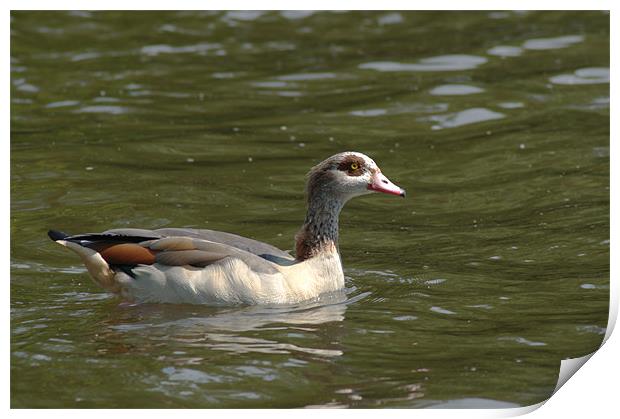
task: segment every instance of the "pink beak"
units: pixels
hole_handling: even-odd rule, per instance
[[[378,192],[400,196],[404,198],[406,194],[405,190],[392,183],[391,181],[378,170],[373,175],[371,179],[371,183],[366,187],[370,190]]]

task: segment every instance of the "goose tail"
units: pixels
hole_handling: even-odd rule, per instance
[[[88,247],[83,246],[79,240],[72,240],[71,236],[63,232],[56,230],[48,230],[48,236],[55,242],[74,251],[79,256],[86,267],[90,275],[97,284],[112,292],[119,292],[119,284],[114,280],[115,273],[99,252]]]

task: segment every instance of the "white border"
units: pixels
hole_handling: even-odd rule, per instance
[[[160,10],[225,9],[232,10],[255,9],[340,10],[346,9],[383,10],[396,9],[441,10],[611,10],[612,45],[616,45],[617,33],[620,23],[614,1],[591,0],[587,2],[572,0],[554,2],[538,0],[505,1],[471,0],[466,1],[448,0],[435,0],[431,2],[419,2],[384,0],[380,2],[302,0],[292,3],[288,1],[242,1],[238,0],[220,1],[177,0],[173,2],[101,0],[79,1],[9,0],[3,20],[7,33],[10,26],[9,10],[100,9],[132,10],[146,8],[154,8]],[[613,274],[615,270],[612,262],[610,318],[606,343],[553,397],[531,415],[536,418],[565,417],[610,417],[611,412],[618,411],[616,400],[618,396],[616,380],[620,375],[618,357],[620,350],[620,340],[611,333],[618,313],[618,286]],[[389,409],[380,411],[354,410],[340,411],[332,410],[322,411],[320,415],[360,417],[378,414],[405,417],[441,418],[450,417],[469,418],[508,417],[526,413],[538,406],[528,408],[493,410],[437,410],[417,409],[413,411]],[[216,410],[207,412],[200,410],[171,411],[167,410],[90,410],[87,414],[101,417],[112,414],[121,417],[138,416],[163,417],[176,414],[203,419],[205,414],[214,414],[218,417],[233,417],[250,415],[254,418],[272,419],[276,416],[288,416],[292,413],[287,410]],[[4,39],[2,58],[5,80],[1,86],[6,140],[2,142],[5,157],[3,186],[6,196],[2,221],[5,233],[10,231],[10,142],[10,65],[9,58],[10,36]],[[86,412],[79,410],[10,410],[10,415],[17,417],[27,417],[45,415],[53,418],[82,417]],[[9,361],[3,364],[4,405],[8,409],[10,405]],[[2,243],[6,265],[6,287],[10,288],[10,254],[9,239],[6,234]],[[612,50],[612,72],[611,97],[618,98],[618,88],[614,82],[618,66],[618,55]],[[3,325],[7,339],[4,349],[5,360],[10,360],[10,313],[6,314]],[[616,253],[617,224],[612,216],[611,227],[611,261]],[[295,416],[307,417],[318,414],[316,410],[296,410]],[[611,168],[617,167],[618,159],[614,152],[614,143],[610,140],[611,158]],[[10,305],[9,288],[2,294],[7,312]],[[611,139],[618,132],[616,119],[611,118]],[[617,196],[611,188],[611,208],[617,208]],[[612,168],[610,184],[614,184],[615,172]]]
[[[254,1],[244,0],[220,0],[212,1],[190,0],[161,1],[131,0],[62,0],[58,1],[32,0],[8,0],[9,9],[20,10],[53,10],[62,9],[69,10],[73,9],[96,10],[132,10],[145,9],[168,10],[201,10],[205,9],[218,10],[372,10],[525,10],[608,10],[612,8],[613,0],[592,0],[586,1],[570,0],[560,1],[538,0],[500,0],[491,2],[487,0],[449,0],[419,1],[391,0],[374,1],[362,0],[298,0],[294,2],[283,0]]]

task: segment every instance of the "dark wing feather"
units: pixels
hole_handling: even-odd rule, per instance
[[[201,266],[205,266],[217,263],[229,257],[241,260],[253,271],[263,273],[274,274],[279,272],[274,263],[244,250],[226,244],[213,242],[205,240],[187,237],[165,237],[165,238],[143,242],[141,245],[156,253],[156,262],[173,266],[184,265]]]
[[[269,244],[230,233],[203,229],[175,228],[165,228],[155,230],[133,229],[115,229],[104,232],[129,236],[155,237],[159,238],[170,237],[188,237],[227,245],[248,252],[279,264],[288,264],[293,262],[294,258],[289,254]]]
[[[113,265],[128,265],[160,263],[172,266],[187,265],[204,267],[230,257],[241,259],[253,271],[268,273],[278,273],[276,265],[289,265],[296,262],[288,253],[268,244],[229,233],[209,230],[170,228],[151,230],[128,228],[108,230],[102,233],[92,233],[69,236],[61,232],[51,230],[48,234],[54,240],[64,240],[71,241],[100,252],[106,261]]]

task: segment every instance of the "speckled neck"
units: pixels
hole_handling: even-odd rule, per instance
[[[296,256],[298,260],[305,260],[311,258],[324,251],[338,251],[338,221],[340,212],[345,203],[328,193],[323,193],[308,197],[308,209],[304,223],[300,230],[295,237],[296,239]]]

